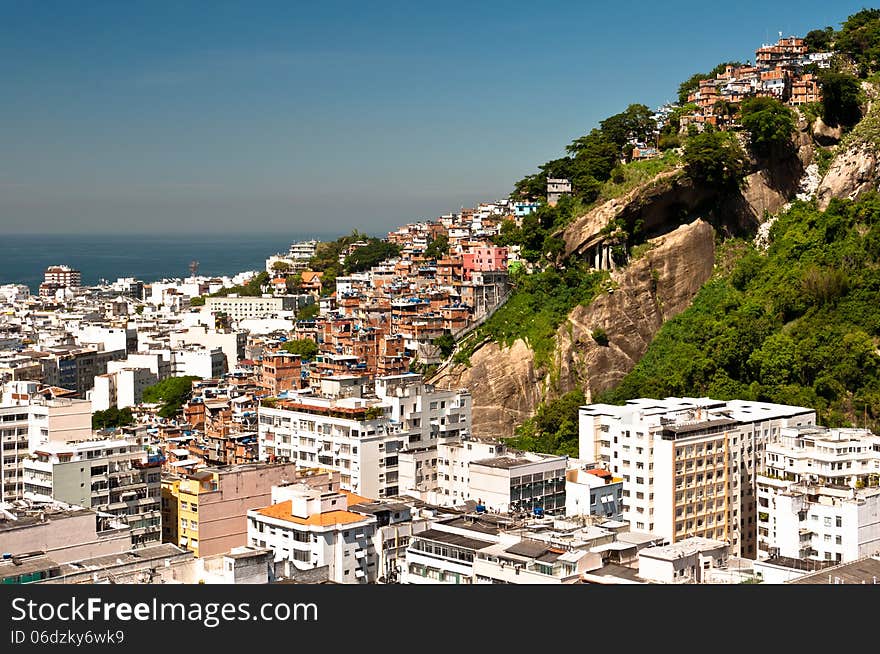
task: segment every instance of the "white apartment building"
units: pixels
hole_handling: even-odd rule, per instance
[[[104,411],[113,406],[119,409],[134,406],[142,402],[144,389],[159,382],[159,378],[146,368],[122,368],[95,378],[95,385],[90,395],[93,411]]]
[[[265,547],[274,551],[275,561],[290,561],[296,569],[305,570],[328,566],[329,580],[338,583],[374,583],[379,575],[379,564],[373,541],[377,530],[377,520],[375,516],[350,511],[348,506],[369,500],[345,491],[323,491],[311,488],[304,484],[291,484],[272,488],[272,506],[247,511],[248,544],[255,547]]]
[[[815,411],[808,408],[738,400],[726,402],[703,398],[668,398],[661,400],[639,398],[620,406],[594,404],[579,408],[580,459],[600,462],[615,475],[623,478],[623,518],[637,531],[647,531],[663,537],[672,543],[694,536],[729,541],[732,555],[749,558],[757,557],[756,475],[766,446],[778,438],[780,428],[815,424]]]
[[[413,536],[428,529],[435,519],[421,514],[406,503],[398,501],[368,501],[349,505],[349,511],[376,517],[377,525],[373,539],[373,546],[378,558],[377,571],[379,575],[377,583],[397,583],[401,578],[406,566],[405,558],[407,549]]]
[[[246,331],[217,331],[204,325],[192,325],[185,330],[171,333],[170,338],[170,343],[172,347],[195,345],[208,349],[220,348],[226,358],[226,368],[230,371],[235,369],[239,360],[244,357],[247,335]]]
[[[231,295],[224,297],[207,297],[204,310],[212,314],[220,312],[225,313],[231,320],[236,321],[247,319],[281,317],[295,313],[303,306],[314,301],[311,295],[300,295],[274,296],[268,295],[258,296],[243,296]]]
[[[303,467],[319,467],[341,472],[341,487],[377,499],[399,495],[399,451],[408,445],[431,446],[441,438],[455,438],[470,430],[471,395],[465,391],[440,390],[424,383],[417,373],[376,378],[371,389],[363,377],[333,377],[322,380],[322,395],[305,392],[289,392],[271,406],[262,405],[259,409],[259,451],[261,460],[290,460]]]
[[[486,516],[478,518],[466,516],[437,521],[431,528],[414,535],[410,544],[406,551],[404,571],[401,582],[408,584],[471,584],[474,580],[474,564],[478,551],[501,542],[499,523]]]
[[[87,324],[81,324],[72,331],[77,343],[82,346],[93,345],[99,345],[101,350],[106,351],[120,350],[130,352],[137,350],[137,329],[127,327],[112,327],[103,325]]]
[[[820,561],[849,562],[880,552],[880,437],[864,429],[828,429],[821,426],[782,429],[780,442],[767,446],[765,471],[758,476],[758,552],[760,560],[779,556]]]
[[[52,442],[34,448],[23,464],[24,498],[35,501],[47,501],[56,500],[113,514],[125,520],[131,528],[132,542],[135,547],[161,541],[161,517],[160,460],[145,449],[146,430],[128,429],[124,438],[82,440],[64,443]]]
[[[475,497],[471,497],[469,482],[469,467],[472,462],[505,454],[507,450],[503,442],[493,439],[478,438],[471,435],[438,440],[436,445],[428,447],[406,447],[399,453],[400,475],[400,487],[403,492],[439,506],[455,506]]]
[[[471,499],[475,499],[488,510],[502,513],[548,515],[565,515],[566,467],[567,457],[527,452],[518,452],[509,455],[472,461],[468,467],[468,486]]]
[[[643,579],[665,584],[699,583],[706,582],[713,569],[727,567],[729,556],[729,546],[727,542],[697,537],[691,537],[669,545],[644,548],[638,552],[638,575]]]
[[[315,254],[317,249],[318,241],[313,239],[293,243],[290,245],[288,253],[291,258],[308,262]]]
[[[211,379],[220,377],[227,372],[226,364],[227,360],[222,350],[218,347],[210,349],[187,345],[186,349],[173,349],[172,354],[172,376],[194,376],[206,379]]]

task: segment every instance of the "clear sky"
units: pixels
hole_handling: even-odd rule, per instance
[[[354,227],[377,234],[395,226],[508,195],[514,181],[561,154],[569,142],[635,101],[654,107],[673,98],[679,81],[728,59],[753,59],[755,48],[776,38],[840,23],[866,3],[843,0],[740,0],[724,3],[685,0],[604,2],[460,2],[222,1],[64,1],[0,0],[0,233],[59,233],[183,231],[348,233]]]

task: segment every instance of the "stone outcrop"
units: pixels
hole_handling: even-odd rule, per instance
[[[649,182],[642,184],[621,197],[609,200],[595,207],[568,225],[561,234],[565,244],[563,259],[571,256],[590,257],[590,250],[607,238],[603,231],[608,224],[617,219],[634,224],[639,222],[645,232],[649,234],[674,228],[680,218],[690,214],[706,201],[714,197],[715,190],[696,186],[679,169],[662,173]]]
[[[614,291],[602,294],[587,307],[576,307],[557,331],[553,370],[535,370],[533,351],[520,339],[507,349],[491,341],[484,344],[470,356],[471,366],[445,364],[430,382],[443,387],[469,387],[473,397],[473,430],[477,435],[510,436],[514,427],[532,414],[539,401],[579,387],[589,396],[612,386],[634,367],[663,323],[686,308],[700,287],[711,275],[714,262],[714,229],[706,222],[699,220],[651,240],[653,248],[625,268],[613,273]],[[600,346],[591,336],[596,327],[604,328],[609,340],[608,346]]]
[[[819,185],[816,196],[819,208],[824,210],[833,198],[843,198],[854,199],[871,190],[877,190],[880,179],[880,162],[878,158],[876,146],[869,143],[856,143],[835,157]]]
[[[843,136],[843,127],[839,126],[835,127],[830,126],[824,123],[820,116],[814,122],[812,128],[812,135],[818,145],[829,146],[837,144]]]
[[[701,287],[711,276],[715,259],[714,230],[706,221],[698,220],[650,241],[655,247],[612,276],[617,286],[613,293],[603,293],[587,307],[578,306],[569,314],[567,323],[560,327],[556,336],[555,366],[558,377],[555,385],[559,394],[579,387],[583,389],[589,402],[596,393],[612,388],[637,364],[664,322],[685,310]],[[592,338],[595,328],[602,328],[608,336],[608,346],[602,346]]]
[[[487,436],[510,436],[514,427],[529,418],[542,397],[542,384],[534,365],[534,354],[522,339],[517,339],[509,349],[491,341],[484,343],[470,356],[471,366],[445,364],[430,381],[437,386],[448,388],[466,388],[471,391],[473,400],[473,434]]]

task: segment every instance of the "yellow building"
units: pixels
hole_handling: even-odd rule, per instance
[[[161,508],[162,542],[177,544],[179,531],[178,510],[178,502],[180,478],[175,476],[167,478],[163,476],[161,483]]]
[[[198,469],[189,474],[167,477],[162,483],[163,509],[163,538],[201,557],[224,553],[235,547],[245,546],[247,542],[247,510],[271,505],[271,487],[293,482],[297,479],[295,463],[254,463]]]

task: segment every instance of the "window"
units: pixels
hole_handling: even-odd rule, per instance
[[[836,527],[842,527],[842,518],[841,516],[837,516],[835,520],[836,520]]]

